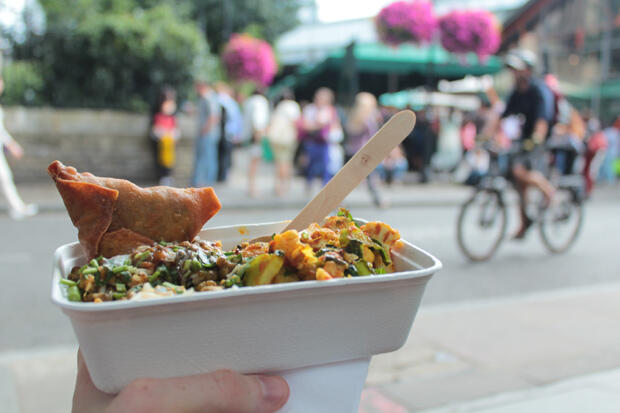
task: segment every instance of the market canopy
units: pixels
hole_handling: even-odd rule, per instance
[[[445,50],[439,45],[435,44],[425,47],[417,47],[409,44],[405,44],[398,47],[392,47],[379,43],[368,43],[366,44],[356,44],[353,51],[358,71],[364,72],[408,74],[412,72],[418,72],[440,78],[459,78],[469,75],[477,75],[492,74],[498,72],[502,66],[500,59],[491,55],[483,64],[473,53],[462,56],[457,56]],[[345,60],[345,49],[332,52],[323,64],[341,67]]]
[[[571,98],[589,100],[599,92],[602,99],[615,99],[620,98],[620,78],[603,82],[601,84],[581,86],[560,84],[565,87],[561,88],[565,95]]]
[[[356,77],[355,83],[362,85],[362,89],[378,95],[382,93],[435,82],[440,79],[458,79],[468,75],[480,75],[497,73],[502,67],[501,59],[491,56],[482,62],[473,54],[458,56],[446,51],[438,44],[422,47],[418,47],[408,44],[397,47],[392,47],[379,43],[354,43],[348,47],[334,51],[319,63],[301,67],[295,73],[284,78],[274,86],[274,91],[284,87],[293,88],[301,98],[308,99],[316,88],[326,86],[338,91],[343,89],[342,82],[351,84],[350,77]]]
[[[462,95],[427,91],[422,88],[406,90],[393,93],[386,93],[379,96],[379,103],[384,106],[394,107],[400,109],[411,108],[415,110],[419,110],[427,106],[440,106],[457,108],[462,110],[469,111],[477,110],[480,106],[480,97],[469,95]]]
[[[593,101],[598,98],[601,100],[599,112],[599,118],[604,122],[613,122],[620,112],[620,79],[610,79],[597,84],[583,85],[568,84],[560,81],[560,91],[578,108],[585,108],[590,107]]]

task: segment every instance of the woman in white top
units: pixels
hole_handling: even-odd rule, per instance
[[[5,157],[5,151],[11,154],[15,158],[20,160],[23,155],[23,148],[18,144],[4,127],[4,114],[0,107],[0,146],[4,149],[0,151],[0,185],[9,205],[9,213],[12,218],[18,220],[34,215],[38,212],[37,206],[33,204],[25,204],[18,194],[13,180],[13,176]],[[0,76],[0,94],[2,94],[4,87],[3,79]]]
[[[261,91],[257,90],[253,95],[246,99],[243,105],[244,133],[246,139],[250,144],[249,150],[250,158],[250,162],[248,170],[248,193],[250,197],[255,198],[258,194],[256,187],[255,179],[262,156],[262,148],[261,144],[269,122],[270,110],[268,100]]]
[[[291,180],[293,159],[298,137],[298,122],[301,116],[301,112],[299,104],[295,101],[291,90],[285,90],[282,94],[282,99],[276,106],[272,114],[270,123],[267,134],[271,147],[276,165],[275,186],[275,192],[277,196],[282,196],[288,192]]]

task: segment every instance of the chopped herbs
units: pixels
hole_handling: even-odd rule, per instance
[[[242,243],[229,251],[223,251],[220,243],[197,240],[181,243],[161,241],[152,245],[141,245],[128,255],[120,255],[112,258],[96,257],[81,267],[74,267],[68,277],[59,281],[66,289],[67,299],[71,301],[98,302],[131,299],[137,295],[151,296],[184,294],[196,291],[211,291],[231,288],[319,279],[346,278],[393,272],[390,247],[399,237],[398,233],[386,225],[376,222],[358,226],[348,211],[341,208],[337,216],[327,218],[323,226],[313,224],[301,232],[287,231],[281,234],[274,234],[270,242]]]
[[[74,286],[69,286],[67,290],[67,299],[70,301],[82,301],[81,297],[80,292],[77,285],[72,285]]]

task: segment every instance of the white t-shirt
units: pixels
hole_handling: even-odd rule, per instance
[[[269,103],[266,97],[256,94],[249,97],[243,104],[243,134],[245,141],[251,141],[254,134],[257,131],[265,130],[267,128],[269,121]]]
[[[271,120],[267,134],[271,143],[278,145],[290,145],[294,144],[298,136],[296,123],[301,116],[301,111],[298,103],[292,100],[282,100],[276,107],[271,117]]]

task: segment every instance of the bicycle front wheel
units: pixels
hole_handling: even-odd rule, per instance
[[[583,204],[577,195],[573,191],[566,189],[556,190],[553,204],[541,210],[539,224],[539,230],[543,243],[548,250],[553,253],[562,253],[569,249],[575,241],[582,227],[584,216]]]
[[[462,206],[458,217],[457,228],[457,241],[462,252],[472,261],[485,261],[492,257],[505,236],[507,225],[507,212],[506,207],[496,191],[482,190],[477,192]]]

